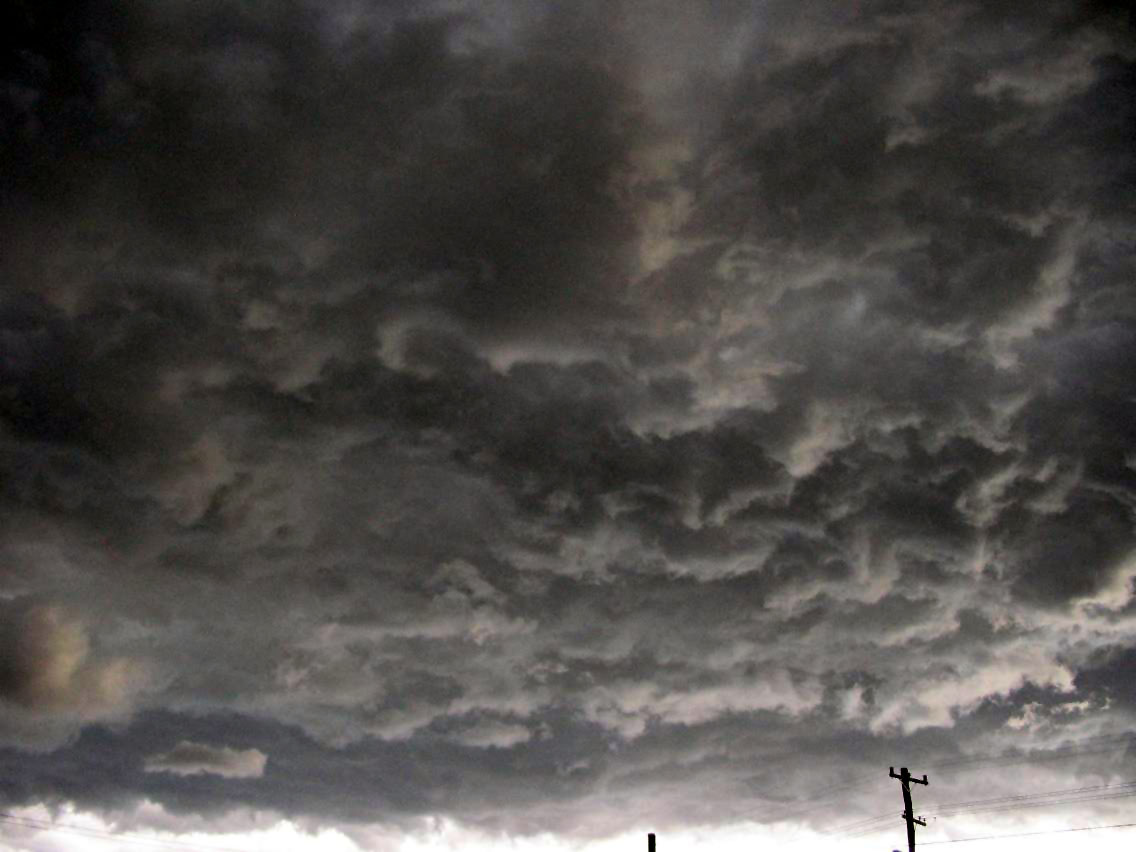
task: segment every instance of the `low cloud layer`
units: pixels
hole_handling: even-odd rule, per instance
[[[1077,787],[1095,742],[1100,774],[1130,778],[1126,741],[1136,710],[1128,673],[1136,644],[1136,505],[1133,82],[1132,20],[1107,4],[1057,0],[1015,9],[992,3],[478,3],[91,3],[7,10],[0,87],[4,190],[0,202],[0,779],[5,805],[66,802],[106,811],[151,801],[186,819],[259,808],[324,824],[407,826],[432,815],[507,833],[615,834],[628,826],[803,819],[791,806],[830,786],[847,787],[846,822],[874,808],[851,782],[896,764],[941,766],[942,790],[967,790],[967,759],[1016,755],[1031,767],[1014,783]]]

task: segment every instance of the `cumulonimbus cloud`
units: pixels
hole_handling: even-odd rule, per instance
[[[1099,3],[1063,0],[1029,5],[931,2],[596,3],[196,3],[87,0],[65,16],[15,14],[12,59],[0,68],[0,241],[0,761],[20,801],[159,801],[203,813],[248,806],[335,822],[443,815],[516,831],[676,820],[681,801],[714,801],[725,816],[917,753],[938,759],[1037,748],[1133,725],[1136,709],[1123,675],[1132,658],[1136,310],[1132,287],[1135,51],[1128,21]]]

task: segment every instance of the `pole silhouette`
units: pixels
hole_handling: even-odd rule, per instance
[[[648,852],[656,852],[656,837],[654,833],[648,833]]]
[[[914,817],[910,787],[911,783],[928,785],[927,777],[924,773],[922,780],[913,778],[907,767],[901,767],[900,774],[895,773],[894,767],[889,767],[889,777],[900,780],[904,806],[902,817],[906,823],[908,843],[908,852],[915,852],[915,824],[926,827],[926,823],[923,819]]]

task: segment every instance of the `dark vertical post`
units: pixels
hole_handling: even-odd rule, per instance
[[[902,817],[906,821],[908,844],[908,852],[915,852],[915,825],[926,826],[925,821],[914,816],[910,787],[911,782],[924,785],[929,784],[925,773],[922,780],[913,778],[906,767],[901,767],[900,774],[895,774],[894,767],[889,767],[889,777],[900,780],[904,806]]]
[[[648,852],[656,852],[656,837],[654,833],[648,833]]]

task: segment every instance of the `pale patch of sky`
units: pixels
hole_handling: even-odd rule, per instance
[[[641,827],[600,840],[580,841],[548,834],[515,837],[476,831],[446,819],[432,819],[428,830],[400,835],[384,829],[308,830],[291,820],[281,819],[259,830],[222,833],[139,831],[113,836],[112,826],[94,814],[65,811],[54,819],[60,830],[43,830],[7,823],[0,841],[0,852],[101,852],[108,849],[142,849],[227,850],[237,852],[270,849],[280,852],[353,852],[376,849],[385,852],[623,852],[645,851],[647,828]],[[949,826],[934,820],[917,835],[917,848],[966,842],[962,852],[976,852],[997,847],[1002,852],[1065,852],[1073,842],[1091,842],[1097,852],[1128,852],[1135,834],[1134,827],[1104,828],[1092,831],[1068,831],[1074,828],[1112,825],[1123,820],[1091,817],[1068,819],[1055,814],[1025,820],[953,818]],[[809,829],[787,825],[768,827],[752,823],[672,832],[657,832],[657,852],[753,852],[760,850],[827,852],[876,852],[905,848],[904,828],[897,811],[895,825],[858,837],[820,834]],[[50,813],[43,807],[16,809],[10,815],[29,822],[51,822]]]

